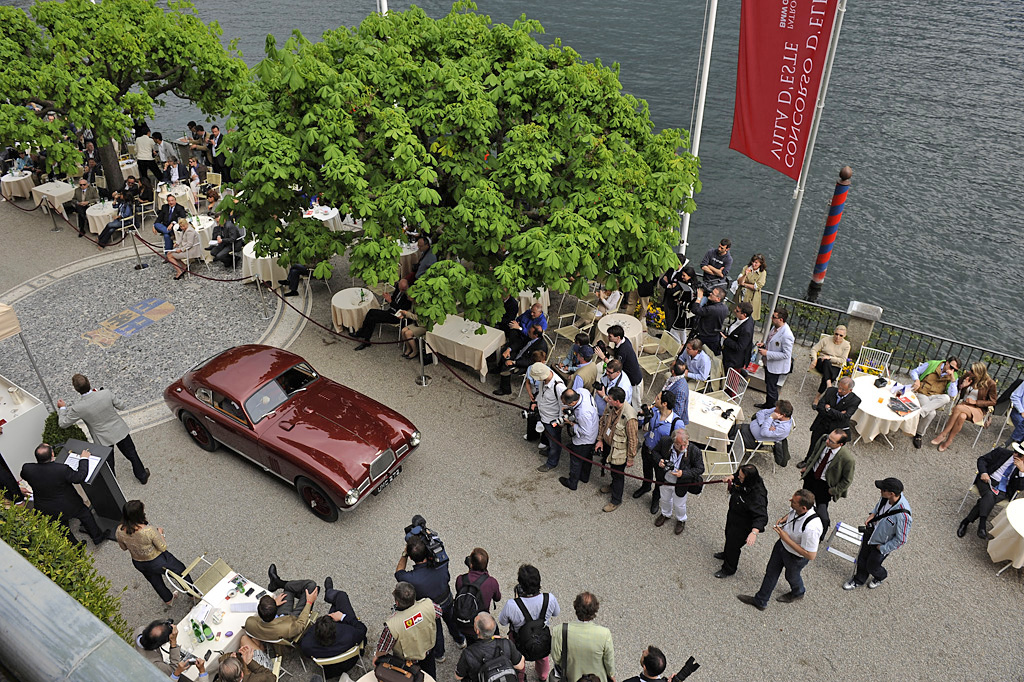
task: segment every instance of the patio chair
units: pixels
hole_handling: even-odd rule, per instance
[[[206,559],[205,553],[198,557],[186,567],[182,575],[165,568],[164,578],[169,587],[174,591],[189,595],[196,599],[201,599],[218,583],[225,577],[234,571],[220,558],[212,562]],[[191,574],[202,562],[207,565],[202,574],[190,583],[182,576]]]
[[[710,480],[714,477],[724,477],[733,475],[742,462],[745,454],[745,448],[741,437],[734,438],[731,444],[727,438],[720,438],[710,437],[706,446],[702,449],[705,468],[704,480]]]
[[[666,333],[659,338],[656,353],[643,355],[637,359],[642,370],[651,376],[649,387],[653,387],[656,377],[660,374],[669,370],[675,361],[680,349],[680,344],[674,337]]]
[[[325,681],[329,678],[325,669],[329,666],[340,664],[353,659],[357,659],[356,666],[361,668],[364,672],[370,672],[363,655],[365,649],[366,643],[365,641],[334,657],[322,658],[311,657],[311,659],[316,665],[320,667],[322,676]]]
[[[743,378],[741,374],[734,368],[730,368],[727,377],[712,380],[715,382],[720,382],[724,381],[722,388],[714,391],[705,391],[705,395],[722,400],[732,402],[738,406],[741,402],[749,384],[748,380]]]
[[[888,365],[890,361],[892,353],[872,348],[866,346],[862,346],[852,370],[852,379],[862,375],[883,376],[888,376],[889,372]]]

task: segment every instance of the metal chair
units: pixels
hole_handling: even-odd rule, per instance
[[[1002,425],[993,446],[996,447],[1002,440],[1002,434],[1008,426],[1011,430],[1011,434],[1014,427],[1011,417],[1012,411],[1012,404],[1007,411]]]
[[[745,448],[742,437],[734,438],[731,444],[727,438],[720,438],[710,437],[706,447],[702,448],[705,468],[704,479],[709,480],[716,476],[732,476],[744,460]],[[712,460],[708,453],[725,454],[725,459]],[[716,446],[721,445],[721,450]]]
[[[838,539],[853,544],[858,553],[862,542],[862,534],[858,532],[856,527],[844,522],[837,522],[829,538],[826,551],[836,555],[852,563],[856,563],[856,554],[851,555],[833,547],[833,543]]]
[[[651,376],[651,383],[648,388],[652,387],[658,375],[669,370],[675,361],[680,349],[680,344],[674,337],[666,333],[658,340],[658,345],[655,354],[642,355],[637,359],[642,370]]]
[[[165,568],[164,578],[170,588],[174,591],[189,595],[196,599],[200,599],[224,578],[234,571],[220,558],[212,562],[206,559],[205,553],[198,557],[185,568],[182,575]],[[183,576],[192,573],[200,563],[204,563],[208,566],[199,577],[188,583]]]
[[[805,383],[808,376],[812,374],[820,377],[821,373],[817,369],[812,367],[811,369],[804,373],[804,376],[801,382],[800,391],[802,392]],[[819,342],[827,339],[832,336],[829,334],[821,334],[820,337]]]
[[[854,363],[851,374],[853,379],[861,375],[883,376],[888,376],[889,372],[888,365],[890,361],[892,353],[872,348],[866,346],[862,346],[858,354],[857,361]]]
[[[972,445],[972,449],[975,449],[982,433],[991,423],[994,415],[995,406],[989,406],[986,410],[980,422],[972,420],[964,421],[963,427],[965,428],[970,425],[977,427],[978,431]],[[936,433],[940,433],[944,429],[952,415],[954,408],[960,402],[951,402],[942,410],[942,424],[936,426]],[[939,422],[939,419],[935,419],[934,422]],[[1009,408],[1006,413],[1008,418]],[[1002,427],[1000,431],[1000,437],[1002,432]]]
[[[322,658],[311,657],[311,659],[316,665],[320,667],[323,679],[327,681],[326,667],[339,664],[353,659],[357,659],[357,667],[361,667],[364,672],[370,672],[363,655],[366,645],[365,641],[334,657]]]
[[[721,389],[710,392],[705,391],[705,395],[722,400],[732,402],[738,406],[741,402],[749,384],[749,380],[743,378],[741,374],[734,368],[730,368],[726,377],[724,377],[724,385]],[[711,381],[721,381],[723,378],[719,378]]]
[[[585,325],[577,325],[577,320],[585,313],[593,308],[584,301],[578,300],[572,313],[561,314],[556,317],[558,328],[554,330],[554,341],[549,347],[549,357],[554,357],[554,348],[560,338],[564,338],[574,343],[576,335],[588,331],[592,326],[592,322]]]

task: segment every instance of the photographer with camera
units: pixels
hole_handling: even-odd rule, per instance
[[[675,397],[670,391],[664,391],[654,400],[654,408],[648,405],[642,405],[639,414],[640,428],[647,428],[641,448],[644,479],[661,481],[661,469],[657,467],[654,458],[654,450],[662,438],[668,437],[675,431],[677,424],[682,421],[685,428],[685,421],[675,414]],[[660,497],[660,485],[654,483],[650,511],[653,515],[658,509]],[[652,489],[652,484],[645,480],[633,494],[633,498],[637,500]]]
[[[906,543],[912,521],[910,505],[903,495],[904,486],[899,479],[891,477],[880,480],[876,480],[874,484],[880,491],[880,499],[867,519],[864,526],[859,527],[858,531],[862,533],[862,544],[856,560],[856,571],[853,577],[843,585],[843,590],[852,590],[866,583],[869,590],[879,587],[889,574],[882,564],[891,553]]]
[[[658,281],[664,292],[662,304],[665,311],[665,325],[667,330],[686,328],[687,310],[696,293],[697,276],[693,267],[688,265],[688,260],[684,255],[679,254],[680,264],[677,269],[667,271]]]
[[[554,373],[552,369],[542,362],[532,364],[529,370],[529,377],[540,384],[538,390],[531,407],[535,405],[541,422],[548,440],[548,454],[546,462],[538,467],[538,472],[545,473],[557,467],[560,459],[562,431],[561,427],[562,411],[561,397],[566,389],[564,381]]]
[[[629,678],[623,682],[670,682],[663,674],[667,666],[665,654],[658,648],[654,646],[649,646],[642,651],[640,663],[642,671],[640,675]],[[683,682],[695,671],[700,668],[700,664],[691,656],[679,671],[671,678],[671,682]]]
[[[607,389],[607,407],[599,422],[599,439],[595,446],[595,452],[602,457],[606,457],[611,469],[611,483],[602,487],[599,491],[603,494],[611,493],[611,500],[603,507],[603,512],[613,512],[621,503],[625,477],[624,470],[633,465],[638,446],[638,423],[636,410],[628,403],[625,390],[617,385]]]
[[[169,679],[173,682],[177,682],[182,674],[191,666],[195,665],[198,672],[197,679],[207,678],[208,674],[205,668],[207,661],[193,657],[188,658],[188,659],[181,661],[171,674]]]
[[[499,584],[495,578],[488,573],[489,555],[483,548],[476,547],[463,561],[469,570],[466,574],[458,575],[455,581],[455,593],[453,611],[456,622],[469,643],[476,641],[477,637],[474,627],[474,618],[482,612],[488,612],[501,601],[502,597]]]
[[[753,546],[759,533],[763,533],[768,522],[767,491],[759,472],[753,464],[746,464],[739,467],[735,475],[725,479],[730,494],[725,530],[725,543],[723,551],[716,553],[714,557],[723,561],[722,567],[713,575],[717,578],[725,578],[734,574],[737,569],[741,551],[744,546]]]
[[[608,390],[614,387],[621,388],[625,395],[625,402],[631,402],[632,386],[622,370],[622,363],[618,360],[613,358],[606,363],[604,374],[595,385],[594,397],[599,415],[603,415],[606,411]]]
[[[597,441],[599,416],[593,397],[585,390],[567,389],[562,395],[564,424],[566,432],[570,438],[573,451],[580,457],[571,456],[569,463],[569,477],[559,477],[560,484],[571,490],[576,490],[579,482],[588,483],[593,465],[590,461],[583,461],[580,456],[592,461],[594,454],[594,447]]]
[[[701,481],[704,470],[703,453],[697,445],[691,442],[685,429],[680,428],[673,431],[671,436],[661,438],[652,455],[661,471],[660,480],[664,480],[671,488],[667,494],[654,495],[659,498],[660,514],[655,521],[655,526],[659,528],[674,516],[676,520],[674,534],[679,535],[685,528],[687,517],[687,494],[699,495],[702,491]]]
[[[415,589],[416,600],[429,599],[440,608],[442,617],[454,641],[461,647],[465,645],[465,638],[459,630],[455,622],[453,612],[453,598],[450,588],[450,577],[447,562],[439,564],[424,538],[418,535],[407,539],[406,548],[399,561],[394,576],[396,581],[410,583]],[[443,630],[437,626],[432,656],[439,662],[443,661],[445,656],[445,646]],[[406,570],[407,563],[410,558],[414,562],[413,570]],[[424,524],[422,536],[427,532]]]
[[[149,625],[137,628],[133,634],[133,640],[136,651],[144,658],[152,663],[163,673],[172,674],[182,658],[181,651],[177,642],[178,630],[172,619],[152,621]],[[163,661],[163,653],[168,654],[168,662]]]

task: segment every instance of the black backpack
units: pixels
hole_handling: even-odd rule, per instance
[[[484,573],[474,582],[470,582],[467,574],[456,594],[454,599],[453,610],[454,617],[461,631],[466,632],[473,632],[473,620],[480,612],[488,610],[483,603],[482,586],[490,575]]]
[[[492,641],[494,647],[492,656],[483,655],[481,664],[477,676],[477,682],[517,682],[517,672],[512,663],[506,646],[501,645],[508,640],[496,639]]]
[[[551,630],[545,622],[549,603],[549,594],[544,592],[539,618],[533,619],[522,599],[517,597],[515,602],[523,614],[525,622],[516,632],[515,639],[517,647],[527,661],[537,661],[543,659],[551,653]]]

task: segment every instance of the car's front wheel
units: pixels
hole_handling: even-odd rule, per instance
[[[333,522],[338,519],[339,511],[336,505],[320,486],[306,478],[299,477],[295,484],[297,492],[312,513],[322,520],[328,522]]]
[[[216,441],[205,426],[196,416],[186,411],[181,414],[181,421],[195,444],[206,451],[211,452],[217,449],[218,445]]]

